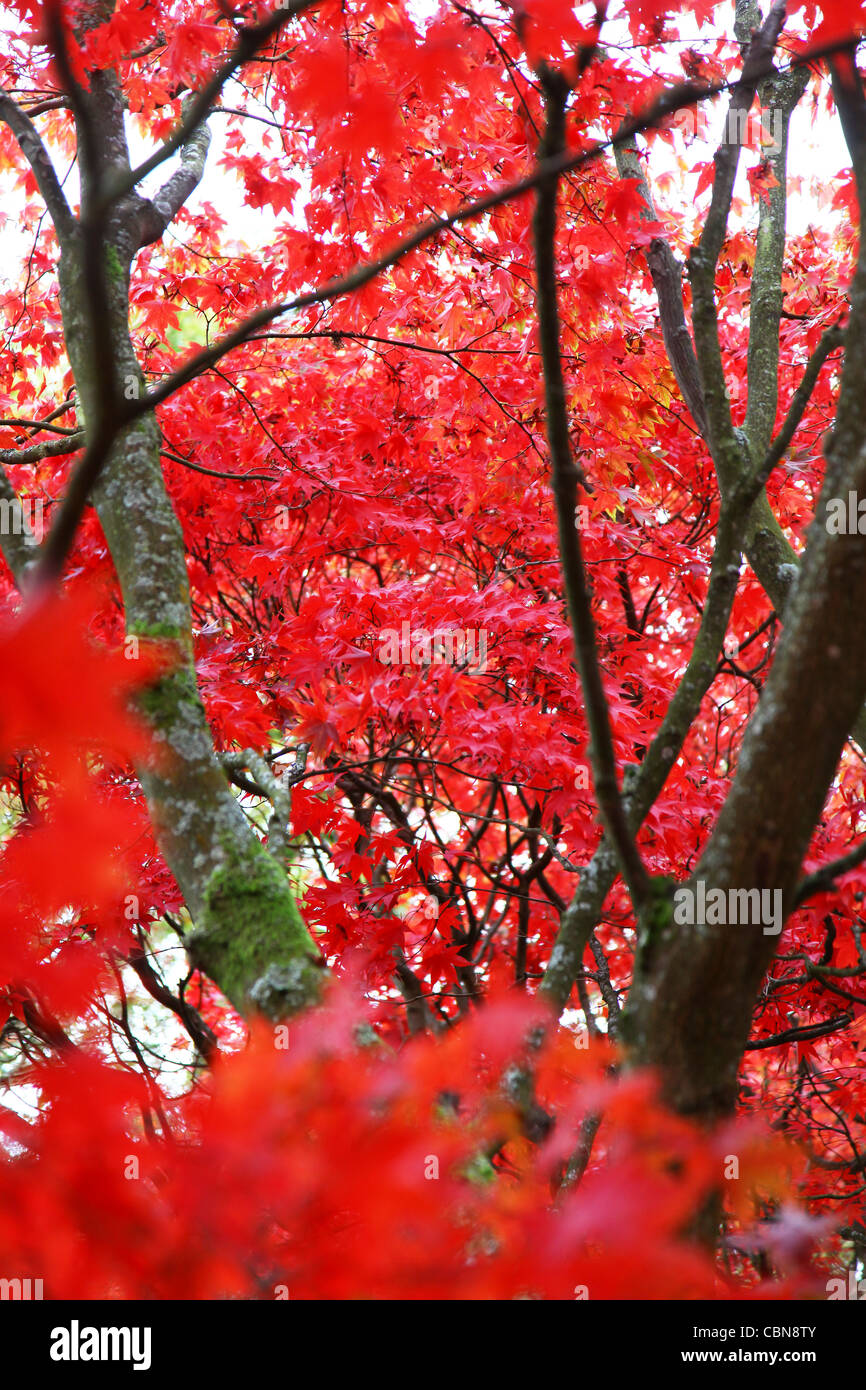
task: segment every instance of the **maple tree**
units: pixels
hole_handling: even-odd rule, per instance
[[[6,7],[0,61],[0,150],[19,253],[4,282],[0,397],[0,783],[4,836],[0,869],[1,1277],[44,1278],[51,1297],[811,1298],[866,1260],[866,949],[862,934],[866,564],[857,500],[866,495],[866,266],[858,235],[866,188],[866,97],[856,55],[865,20],[860,3],[496,3],[293,0],[279,6],[174,0],[18,0]],[[796,111],[842,134],[850,164],[836,184],[804,178],[789,131]],[[820,206],[806,230],[786,230],[792,198]],[[759,913],[711,917],[708,894]]]

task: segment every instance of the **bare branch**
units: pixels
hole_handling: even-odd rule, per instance
[[[26,446],[16,450],[0,449],[0,464],[13,466],[36,463],[46,458],[66,455],[75,452],[84,446],[85,440],[84,431],[75,431],[58,438]]]
[[[765,486],[774,469],[789,447],[803,416],[816,384],[822,368],[828,357],[844,343],[845,335],[840,325],[836,324],[826,330],[810,357],[799,385],[792,399],[783,425],[768,451],[767,456],[750,481],[743,495],[750,503]]]
[[[772,60],[775,46],[785,15],[785,0],[776,0],[762,28],[751,41],[746,52],[742,77],[732,88],[723,139],[714,157],[715,171],[710,206],[698,245],[689,256],[689,274],[692,287],[695,343],[706,409],[710,443],[723,491],[735,484],[742,471],[743,448],[734,430],[725,382],[715,298],[716,269],[726,233],[744,128],[759,82],[775,71]],[[737,7],[739,20],[745,7],[741,4]]]
[[[745,1051],[763,1050],[800,1041],[812,1041],[830,1034],[851,1023],[854,1016],[850,1011],[836,1015],[829,1019],[818,1023],[790,1029],[766,1039],[746,1043]]]
[[[13,487],[4,469],[0,466],[0,502],[5,524],[0,529],[0,547],[18,588],[22,589],[28,568],[38,556],[38,541],[27,520],[26,508]]]
[[[779,382],[780,324],[783,301],[782,282],[786,237],[788,140],[791,116],[805,90],[809,78],[808,69],[770,78],[760,89],[762,116],[768,116],[772,142],[765,147],[765,163],[771,177],[766,197],[759,197],[759,218],[755,257],[751,280],[747,366],[748,397],[744,428],[752,458],[759,459],[768,449],[778,408]]]
[[[852,46],[843,50],[830,59],[830,66],[833,94],[851,159],[861,206],[866,205],[866,116],[866,100],[863,95],[862,82],[855,62],[856,48]]]
[[[42,198],[51,217],[59,239],[63,241],[74,232],[75,222],[50,157],[36,128],[30,118],[6,92],[0,92],[0,118],[11,130],[34,175]]]
[[[699,371],[693,343],[686,321],[682,289],[682,267],[665,238],[656,235],[646,249],[646,259],[657,295],[661,328],[667,354],[683,399],[700,433],[707,435],[707,420]],[[614,147],[616,166],[621,177],[637,180],[644,207],[641,221],[658,221],[649,184],[638,155],[634,137]]]
[[[236,71],[255,57],[259,50],[289,22],[314,6],[319,0],[291,0],[285,7],[276,9],[258,24],[248,26],[240,30],[237,42],[230,55],[213,76],[192,98],[179,125],[160,148],[140,165],[105,190],[101,213],[134,190],[143,179],[190,142],[195,133],[207,118],[222,89]]]
[[[846,855],[840,857],[801,879],[795,889],[793,906],[797,908],[810,898],[833,888],[839,878],[866,861],[866,839]]]
[[[211,137],[206,121],[202,123],[182,147],[180,168],[169,178],[155,197],[147,202],[143,213],[140,246],[145,246],[159,239],[202,179],[206,163]],[[192,103],[186,102],[185,109]]]
[[[255,473],[243,474],[223,471],[209,468],[190,459],[163,444],[160,451],[163,456],[195,472],[222,480],[245,482],[255,481],[270,482],[280,481],[278,475],[271,475]]]
[[[637,907],[648,892],[648,876],[626,820],[617,778],[616,762],[609,712],[600,670],[590,592],[576,519],[577,485],[583,478],[572,457],[565,386],[560,353],[560,330],[557,297],[555,252],[558,176],[549,176],[538,185],[534,232],[537,285],[536,296],[546,404],[546,423],[552,470],[551,482],[557,511],[561,565],[591,740],[590,748],[594,785],[602,820],[615,847],[622,871]],[[569,88],[563,76],[543,69],[546,121],[540,152],[541,159],[560,154],[565,146],[565,111]]]

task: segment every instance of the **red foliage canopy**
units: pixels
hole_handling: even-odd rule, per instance
[[[0,1271],[45,1278],[53,1297],[800,1297],[821,1287],[863,1215],[862,1165],[851,1161],[866,1140],[860,869],[791,916],[756,1013],[742,1069],[740,1118],[720,1132],[702,1133],[657,1103],[652,1077],[617,1074],[615,1047],[603,1037],[629,984],[636,940],[630,902],[618,882],[589,948],[569,1007],[557,1022],[537,995],[578,871],[602,835],[590,775],[586,716],[560,584],[534,299],[531,196],[511,197],[429,238],[349,294],[326,287],[383,256],[423,224],[532,172],[542,118],[537,66],[554,61],[577,81],[567,149],[577,157],[682,78],[722,84],[737,75],[738,48],[715,23],[719,6],[648,1],[610,7],[603,49],[583,72],[573,54],[599,36],[594,7],[530,0],[512,8],[453,3],[412,8],[380,0],[311,4],[272,38],[220,93],[211,120],[215,166],[197,196],[136,260],[130,294],[134,343],[148,383],[155,385],[262,305],[290,302],[314,287],[326,291],[296,312],[280,316],[159,406],[166,485],[183,528],[195,621],[195,662],[214,742],[259,833],[268,836],[267,807],[243,749],[263,755],[292,795],[287,870],[331,972],[325,1003],[291,1024],[249,1030],[208,979],[187,969],[180,942],[191,925],[158,849],[134,767],[159,753],[127,706],[173,655],[157,639],[126,639],[112,561],[96,515],[82,519],[64,581],[66,598],[22,602],[4,574],[0,633]],[[710,456],[684,408],[662,344],[644,252],[659,225],[606,155],[577,164],[562,182],[557,269],[573,453],[593,488],[579,519],[620,766],[639,762],[684,671],[705,595],[718,506]],[[20,261],[2,290],[0,450],[11,481],[49,525],[79,458],[56,276],[57,244],[34,180],[8,125],[0,127],[1,167],[17,198]],[[96,69],[117,67],[131,131],[142,150],[164,140],[178,120],[183,92],[201,88],[263,5],[119,0],[79,44],[73,37],[85,0],[63,5],[75,71],[85,83]],[[773,653],[778,621],[752,571],[742,573],[726,657],[639,840],[648,868],[681,878],[697,856],[736,767],[739,740]],[[850,182],[824,192],[823,218],[788,238],[778,425],[810,353],[843,310],[856,249]],[[36,119],[61,168],[75,148],[62,80],[41,30],[46,7],[18,0],[3,38],[0,82]],[[759,125],[748,136],[751,166],[719,266],[721,350],[740,418],[754,240],[750,214],[768,196]],[[684,140],[682,121],[668,117],[651,134],[665,234],[684,253],[705,210],[713,175],[704,110]],[[817,385],[793,446],[768,494],[796,547],[816,505],[836,381],[829,371]],[[862,819],[863,764],[843,762],[806,868],[847,849]],[[859,23],[848,0],[801,5],[789,17],[788,52],[832,42]],[[725,1173],[729,1244],[716,1265],[683,1235],[689,1216]],[[826,80],[815,69],[806,101],[823,120]],[[69,438],[69,452],[26,457],[30,446]],[[521,1067],[532,1062],[535,1097],[521,1092]],[[833,1229],[795,1214],[833,1212]]]

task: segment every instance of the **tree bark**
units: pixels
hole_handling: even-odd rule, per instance
[[[139,772],[160,848],[182,891],[196,928],[186,942],[193,962],[207,973],[241,1012],[257,1010],[280,1019],[318,997],[322,962],[295,902],[284,870],[250,828],[216,756],[194,668],[190,600],[183,535],[164,484],[160,459],[161,435],[153,413],[141,416],[117,435],[101,470],[92,498],[119,577],[129,636],[162,641],[172,648],[177,664],[143,695],[140,706],[153,735],[156,758]],[[159,235],[200,178],[207,149],[207,134],[199,127],[182,153],[181,168],[152,203],[132,192],[113,204],[106,219],[102,255],[108,318],[94,324],[86,259],[88,230],[77,224],[62,231],[59,276],[64,334],[78,394],[80,421],[89,438],[100,426],[100,361],[113,361],[116,385],[127,397],[145,392],[145,383],[128,327],[130,271],[138,249]],[[107,176],[127,176],[130,170],[120,86],[113,72],[92,73],[89,93],[78,92],[99,143],[88,164],[82,161],[82,209],[101,195]]]

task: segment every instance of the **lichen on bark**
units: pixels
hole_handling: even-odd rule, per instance
[[[224,865],[212,873],[204,890],[204,903],[199,925],[186,942],[193,963],[218,982],[226,995],[241,1013],[257,1011],[275,1020],[295,1012],[318,997],[322,979],[322,961],[308,933],[284,873],[272,857],[250,846],[228,845]]]
[[[191,956],[243,1013],[259,1011],[274,1019],[287,1015],[316,998],[322,977],[319,954],[305,926],[286,875],[247,821],[216,755],[194,667],[191,605],[183,534],[162,476],[160,427],[153,411],[118,430],[91,495],[118,575],[129,636],[164,641],[174,649],[175,664],[140,696],[140,708],[153,736],[154,758],[138,770],[160,848],[183,894],[195,927],[189,939]],[[60,230],[59,283],[65,340],[77,390],[79,422],[89,439],[104,425],[105,384],[98,367],[108,348],[119,394],[133,386],[138,398],[147,386],[129,331],[129,287],[132,263],[139,249],[160,235],[200,176],[207,149],[207,133],[198,130],[182,153],[181,171],[169,179],[158,207],[133,191],[114,203],[104,221],[102,261],[107,315],[94,316],[85,232],[76,221]],[[112,73],[94,73],[86,100],[98,145],[82,163],[82,209],[99,189],[106,169],[123,179],[130,171],[119,82]]]

